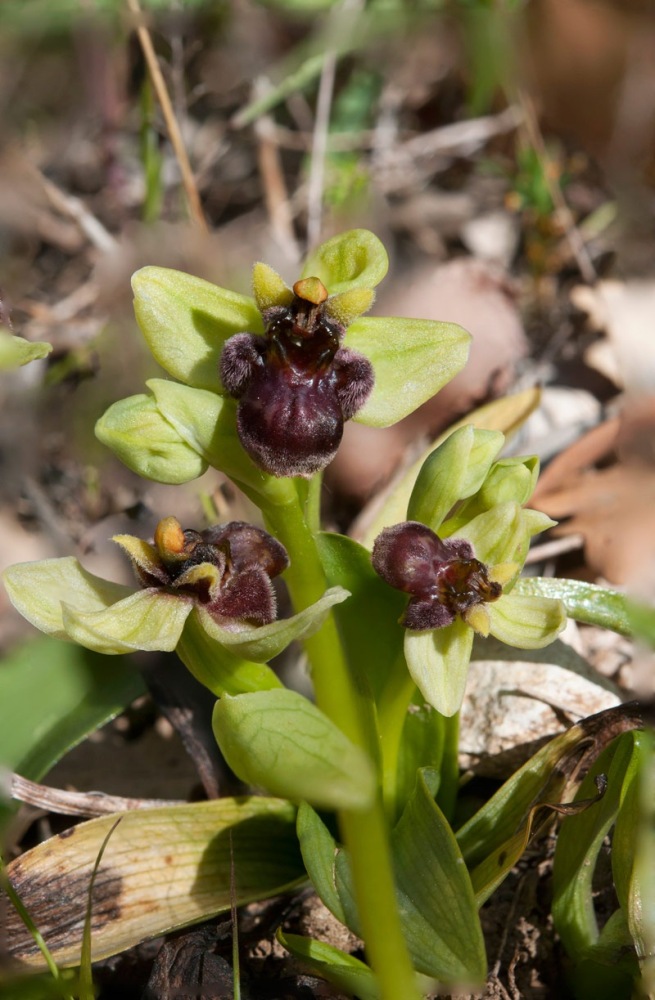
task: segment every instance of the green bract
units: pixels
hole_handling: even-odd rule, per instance
[[[46,342],[31,342],[20,337],[14,336],[4,330],[0,330],[0,371],[18,368],[34,360],[45,358],[52,350],[52,345]]]

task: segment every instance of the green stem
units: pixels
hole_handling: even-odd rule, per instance
[[[345,844],[350,854],[360,922],[370,962],[378,978],[381,1000],[419,1000],[414,972],[403,936],[396,900],[388,832],[381,798],[377,798],[372,807],[364,812],[340,811],[339,821]],[[304,642],[312,668],[312,676],[317,705],[332,719],[355,744],[363,748],[375,759],[375,748],[371,744],[368,720],[371,708],[364,691],[352,678],[344,654],[334,618],[331,614],[319,631]],[[296,500],[281,507],[267,507],[264,512],[268,527],[283,543],[289,553],[291,564],[285,576],[295,610],[300,610],[317,600],[326,590],[326,581],[315,540]]]
[[[459,788],[459,741],[460,715],[458,711],[451,717],[443,717],[443,725],[444,741],[441,771],[441,778],[437,801],[445,816],[451,822]]]
[[[378,721],[381,743],[382,761],[383,797],[388,818],[392,823],[397,817],[399,805],[398,798],[398,766],[401,741],[408,707],[416,686],[408,671],[402,651],[393,665],[390,676],[378,701]]]

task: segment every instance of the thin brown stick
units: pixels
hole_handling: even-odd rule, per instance
[[[136,30],[156,95],[160,104],[169,136],[180,170],[192,220],[203,232],[209,232],[195,179],[164,78],[161,72],[149,30],[143,22],[143,13],[138,0],[127,0],[128,7],[137,18]]]
[[[258,164],[263,186],[266,206],[272,230],[280,245],[291,260],[297,263],[300,259],[300,251],[294,230],[293,217],[278,146],[274,133],[271,117],[266,114],[255,123],[254,130],[258,140]]]
[[[9,779],[11,797],[16,800],[58,814],[76,816],[98,816],[121,812],[183,804],[176,800],[140,799],[109,795],[101,792],[89,792],[85,793],[68,791],[53,788],[36,783],[13,772]]]

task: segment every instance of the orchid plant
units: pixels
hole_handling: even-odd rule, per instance
[[[435,394],[465,364],[470,336],[455,324],[366,316],[388,264],[384,247],[372,233],[357,229],[331,239],[312,254],[292,288],[267,264],[254,265],[252,299],[185,274],[157,267],[145,267],[133,277],[136,317],[154,357],[172,379],[151,379],[148,392],[114,403],[97,423],[97,437],[142,477],[171,485],[189,482],[210,466],[226,474],[260,510],[261,524],[237,522],[186,529],[166,511],[151,541],[121,534],[115,538],[134,568],[137,590],[93,577],[74,557],[13,565],[3,576],[10,600],[38,629],[103,654],[174,649],[191,673],[217,697],[213,721],[217,744],[236,776],[275,799],[254,796],[247,819],[234,818],[235,800],[217,800],[216,828],[234,831],[265,809],[296,822],[303,867],[327,907],[363,938],[368,965],[326,944],[280,934],[289,951],[353,996],[415,1000],[435,981],[459,986],[480,984],[487,970],[478,908],[516,860],[516,827],[524,829],[555,765],[576,743],[568,734],[541,759],[529,799],[512,815],[521,788],[486,807],[454,836],[453,821],[458,782],[457,727],[475,634],[529,650],[553,643],[567,621],[565,604],[519,578],[532,537],[553,523],[527,506],[539,472],[536,458],[502,458],[502,432],[464,425],[430,449],[407,491],[408,501],[398,520],[392,501],[377,515],[376,535],[365,544],[320,529],[321,474],[337,452],[346,420],[390,426]],[[284,687],[269,662],[295,640],[304,643],[315,699]],[[226,904],[214,892],[199,912],[180,906],[148,928],[151,934],[216,912]],[[92,927],[94,957],[118,950],[111,920]],[[293,615],[279,619],[272,578],[286,581]],[[259,886],[261,895],[284,887],[283,875]],[[59,956],[65,964],[80,958],[74,944]],[[487,850],[480,846],[480,829],[487,829]],[[492,821],[503,836],[488,834]]]

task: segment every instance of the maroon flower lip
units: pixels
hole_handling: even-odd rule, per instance
[[[289,563],[286,551],[279,542],[262,529],[239,521],[213,526],[201,532],[189,529],[184,530],[173,516],[158,522],[151,557],[135,559],[128,547],[124,548],[131,559],[139,584],[145,588],[168,588],[174,592],[192,597],[220,622],[238,621],[256,625],[268,624],[276,619],[277,605],[271,579],[283,572]]]
[[[497,600],[502,594],[502,585],[490,579],[488,567],[476,558],[469,542],[459,539],[441,539],[428,527],[418,522],[409,521],[384,529],[375,542],[372,554],[373,567],[380,576],[393,587],[410,594],[409,603],[399,622],[411,631],[422,631],[442,628],[452,624],[458,616],[466,618],[471,609],[479,605]]]
[[[305,279],[294,284],[294,296],[289,305],[272,307],[264,311],[265,333],[263,337],[247,333],[236,334],[226,342],[221,358],[220,373],[224,388],[238,401],[237,428],[242,445],[257,465],[272,475],[310,477],[327,466],[334,457],[342,437],[344,423],[362,407],[371,392],[374,381],[373,369],[367,358],[341,345],[346,328],[329,314],[327,292],[318,279]]]

